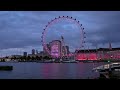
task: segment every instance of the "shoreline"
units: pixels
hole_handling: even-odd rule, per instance
[[[97,63],[106,62],[110,63],[115,62],[120,62],[120,60],[104,60],[100,61],[99,59],[99,61],[95,60],[83,60],[79,61],[77,60],[75,61],[3,61],[6,62],[16,63],[23,62],[30,62],[43,63],[81,63],[79,62],[88,63]],[[0,62],[2,62],[1,60]]]

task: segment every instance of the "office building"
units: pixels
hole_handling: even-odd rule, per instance
[[[25,52],[24,51],[23,56],[27,56],[27,52]]]
[[[35,55],[35,49],[32,49],[32,55]]]
[[[54,57],[61,57],[61,41],[59,40],[52,40],[54,41],[50,42],[50,54]]]

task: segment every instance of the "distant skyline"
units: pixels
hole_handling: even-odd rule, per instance
[[[113,43],[112,44],[112,47],[120,47],[120,22],[120,11],[0,11],[0,54],[4,55],[19,54],[23,54],[24,51],[26,51],[30,54],[32,49],[36,49],[42,52],[41,39],[42,32],[45,26],[48,22],[56,17],[61,16],[71,16],[76,19],[79,20],[85,29],[86,35],[86,45],[90,47],[88,48],[95,48],[95,45],[97,42],[98,48],[103,47],[103,48],[108,47],[109,47],[109,42]],[[53,39],[59,38],[59,35],[64,34],[66,43],[71,45],[71,49],[72,49],[77,46],[78,46],[76,42],[78,42],[80,39],[78,35],[75,33],[78,33],[78,30],[73,30],[77,28],[76,27],[75,25],[64,24],[62,21],[58,26],[54,24],[54,31],[51,27],[48,34],[47,32],[46,42],[47,40],[48,42]]]

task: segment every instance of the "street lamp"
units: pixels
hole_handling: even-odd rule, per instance
[[[112,54],[111,56],[111,60],[113,58]]]

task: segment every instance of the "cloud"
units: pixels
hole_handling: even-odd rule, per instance
[[[120,18],[120,12],[118,11],[0,11],[0,49],[3,50],[7,50],[10,52],[12,51],[7,49],[10,49],[15,50],[12,48],[23,48],[25,49],[23,50],[31,51],[25,48],[30,46],[31,46],[34,48],[38,47],[42,47],[41,44],[41,38],[43,30],[44,29],[46,24],[50,21],[56,17],[61,16],[71,16],[76,19],[79,20],[85,29],[86,35],[86,46],[89,46],[89,44],[91,48],[94,48],[96,44],[96,43],[101,47],[106,47],[109,42],[111,42],[114,48],[114,46],[115,46],[119,47],[120,43],[119,45],[120,39],[119,40],[120,30],[120,22],[119,24]],[[59,23],[55,22],[49,29],[46,35],[46,41],[48,42],[52,40],[53,39],[59,39],[61,35],[64,35],[66,43],[67,44],[74,48],[74,49],[81,44],[78,44],[79,40],[80,42],[80,37],[79,30],[76,26],[76,24],[70,22],[66,22],[60,21]]]

